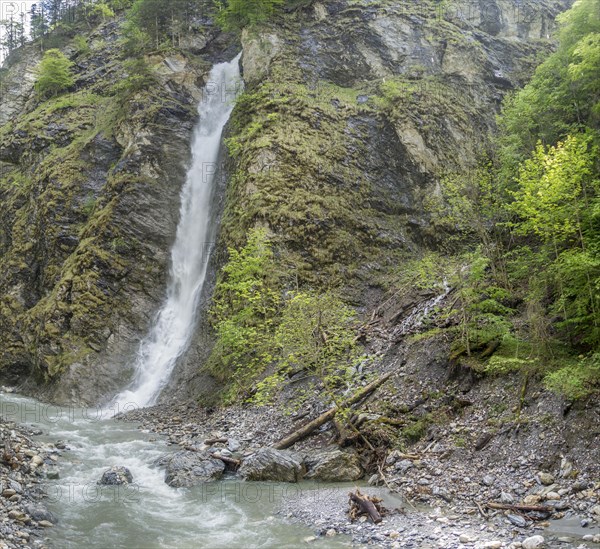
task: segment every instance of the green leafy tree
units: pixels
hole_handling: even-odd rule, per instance
[[[36,4],[31,6],[30,15],[30,32],[32,40],[36,40],[44,36],[48,30],[47,21],[42,7],[40,7]]]
[[[151,68],[146,61],[144,57],[130,59],[123,64],[128,74],[126,78],[116,84],[113,89],[118,99],[119,104],[122,106],[136,94],[141,91],[150,89],[156,82],[156,77]]]
[[[107,3],[103,2],[99,2],[92,5],[87,11],[87,16],[89,20],[94,21],[101,20],[105,20],[114,17],[115,13],[111,7]]]
[[[295,292],[287,302],[282,314],[282,318],[276,332],[276,342],[281,351],[281,365],[283,369],[292,371],[307,370],[316,374],[318,378],[331,388],[346,378],[347,369],[357,357],[358,350],[356,343],[354,311],[342,302],[338,296],[331,292],[320,294],[304,292]]]
[[[0,30],[3,37],[2,41],[0,43],[0,48],[9,54],[17,48],[25,44],[26,41],[25,36],[25,22],[24,15],[23,12],[18,20],[15,16],[11,15],[9,19],[0,21]]]
[[[547,148],[540,144],[529,159],[522,164],[519,173],[517,190],[513,193],[514,199],[507,207],[518,215],[516,229],[517,233],[536,235],[545,248],[539,252],[552,259],[539,274],[550,283],[553,279],[556,289],[552,295],[554,303],[552,309],[556,313],[560,312],[566,325],[573,326],[579,336],[589,343],[599,343],[600,307],[598,292],[600,281],[600,258],[594,248],[597,237],[595,217],[600,182],[595,171],[595,163],[599,149],[592,144],[592,138],[587,135],[576,135]]]
[[[217,2],[217,22],[224,30],[231,31],[239,31],[244,28],[258,24],[267,20],[276,12],[278,8],[284,4],[285,0],[227,0],[227,2]]]
[[[457,325],[455,329],[458,336],[453,345],[453,356],[457,357],[465,353],[470,358],[474,350],[485,351],[486,346],[498,344],[503,338],[510,337],[511,322],[507,319],[515,312],[502,303],[510,296],[507,290],[493,284],[488,275],[490,260],[481,250],[465,255],[466,267],[458,270],[452,283],[456,290],[457,295],[453,309],[447,313],[457,318]]]
[[[591,137],[583,135],[568,136],[564,142],[560,142],[555,146],[545,147],[540,142],[531,157],[522,164],[519,171],[517,191],[511,193],[515,200],[507,206],[521,218],[516,230],[525,234],[532,233],[541,238],[544,242],[559,245],[575,241],[585,249],[585,239],[583,234],[589,224],[590,200],[598,189],[598,182],[594,176],[594,161],[598,148],[590,145]]]
[[[157,49],[170,44],[174,47],[178,46],[182,37],[190,28],[190,22],[197,16],[202,14],[207,4],[207,0],[172,0],[167,3],[162,0],[135,0],[128,16],[129,24],[127,30],[130,45],[139,52],[152,46]]]
[[[75,84],[72,72],[73,63],[58,49],[52,49],[45,52],[37,71],[37,78],[35,88],[38,94],[43,98],[53,97],[60,94]]]
[[[530,83],[521,90],[507,99],[499,121],[501,132],[498,151],[501,162],[500,174],[503,185],[511,186],[518,169],[519,163],[525,160],[540,140],[545,145],[551,145],[571,134],[590,128],[598,128],[599,116],[599,55],[600,13],[597,0],[578,0],[573,7],[558,18],[561,25],[559,49],[538,67]]]

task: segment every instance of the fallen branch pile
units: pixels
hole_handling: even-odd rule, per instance
[[[334,418],[340,409],[349,407],[359,402],[364,399],[377,389],[386,381],[391,377],[392,373],[388,373],[359,390],[356,394],[342,402],[339,406],[335,406],[301,427],[274,445],[277,450],[286,449],[301,440],[326,423]]]

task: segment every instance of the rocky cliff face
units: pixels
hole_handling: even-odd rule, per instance
[[[229,131],[229,177],[220,245],[241,244],[249,226],[267,225],[274,235],[279,262],[301,284],[346,286],[348,299],[361,306],[378,294],[388,272],[424,246],[436,246],[444,236],[434,233],[425,204],[444,173],[474,167],[494,130],[495,116],[503,94],[525,80],[538,60],[550,48],[555,16],[569,0],[529,0],[516,4],[508,0],[445,3],[392,0],[364,2],[338,0],[313,3],[243,36],[243,68],[248,90],[236,108]],[[198,29],[184,50],[148,59],[157,82],[121,105],[112,86],[127,76],[119,41],[119,21],[102,23],[90,36],[90,52],[79,53],[69,45],[64,50],[76,64],[77,82],[72,94],[40,104],[33,91],[34,69],[40,55],[31,47],[3,78],[0,120],[0,367],[3,377],[42,385],[46,399],[91,403],[117,390],[128,378],[131,359],[163,296],[190,141],[202,85],[212,62],[235,56],[236,44],[209,24]],[[186,384],[197,370],[207,342],[203,330],[176,379]]]
[[[443,246],[446,235],[439,233],[427,203],[444,176],[468,171],[484,160],[495,129],[495,117],[504,94],[526,82],[538,62],[551,50],[556,15],[569,6],[569,1],[515,2],[501,0],[474,2],[407,2],[394,0],[369,2],[339,1],[314,2],[262,28],[244,32],[242,64],[247,90],[234,111],[226,143],[233,160],[228,164],[229,182],[221,233],[221,248],[242,246],[248,227],[265,226],[270,230],[280,268],[290,287],[342,287],[346,298],[365,312],[383,296],[389,282],[405,261],[427,248]],[[207,357],[206,329],[201,329],[188,361],[180,366],[177,387],[192,387],[191,393],[209,399],[215,387],[209,376],[197,370]]]
[[[191,133],[197,119],[197,109],[205,79],[213,62],[235,55],[236,47],[212,26],[199,27],[183,50],[147,59],[154,75],[155,84],[123,101],[114,87],[128,77],[121,49],[119,20],[100,25],[89,37],[90,52],[79,53],[69,45],[63,51],[75,62],[76,84],[72,93],[41,103],[34,92],[35,66],[40,57],[31,46],[3,77],[3,95],[0,110],[0,218],[0,366],[3,376],[41,386],[45,397],[54,401],[91,403],[118,390],[129,378],[127,366],[164,295],[170,250],[178,218],[180,189],[185,179]]]
[[[439,244],[424,203],[443,174],[469,169],[482,159],[495,127],[495,116],[504,93],[523,83],[540,57],[550,49],[555,14],[566,8],[567,2],[482,1],[478,2],[318,2],[259,33],[245,33],[243,67],[250,93],[238,108],[234,122],[233,149],[237,171],[225,217],[224,237],[234,243],[248,225],[265,222],[277,236],[284,260],[297,271],[301,281],[331,284],[332,278],[362,290],[376,282],[384,271],[424,245]]]

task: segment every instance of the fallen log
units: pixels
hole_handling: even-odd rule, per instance
[[[383,520],[379,510],[377,509],[376,504],[379,504],[381,500],[362,494],[357,488],[356,492],[350,492],[349,495],[351,508],[350,513],[351,518],[355,518],[356,515],[360,514],[364,514],[368,515],[373,523],[378,524]]]
[[[554,512],[554,508],[547,506],[537,505],[515,504],[507,504],[492,502],[488,502],[485,506],[491,509],[504,510],[508,510],[524,512],[537,512],[551,514]]]
[[[340,408],[348,407],[361,401],[378,388],[391,377],[392,373],[390,372],[359,390],[355,395],[342,402],[340,406],[336,406],[330,409],[281,440],[272,447],[279,450],[288,448],[308,435],[321,426],[334,418]]]
[[[217,459],[222,461],[227,465],[229,465],[236,469],[241,465],[241,460],[236,459],[216,453],[212,453],[211,456],[212,458]]]
[[[228,442],[228,438],[211,438],[213,439],[208,439],[204,441],[204,445],[205,443],[208,447],[209,446],[219,443],[223,443],[223,444]]]

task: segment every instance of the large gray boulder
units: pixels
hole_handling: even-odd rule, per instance
[[[358,457],[354,452],[348,451],[342,451],[336,448],[324,450],[306,457],[305,461],[308,471],[305,477],[310,479],[330,482],[345,481],[352,481],[360,479],[364,473]]]
[[[271,448],[262,448],[245,459],[239,471],[239,475],[245,480],[256,481],[298,482],[303,477],[305,470],[301,457],[292,452],[286,451],[282,451]]]
[[[110,486],[117,485],[124,485],[129,484],[133,482],[133,477],[129,469],[125,467],[119,466],[114,466],[104,472],[101,478],[98,482],[99,485],[106,485]]]
[[[165,482],[172,487],[189,487],[203,482],[207,482],[217,480],[221,478],[225,469],[225,465],[221,460],[215,459],[206,454],[199,452],[185,451],[181,451],[165,458],[162,462],[166,467],[166,473]]]

